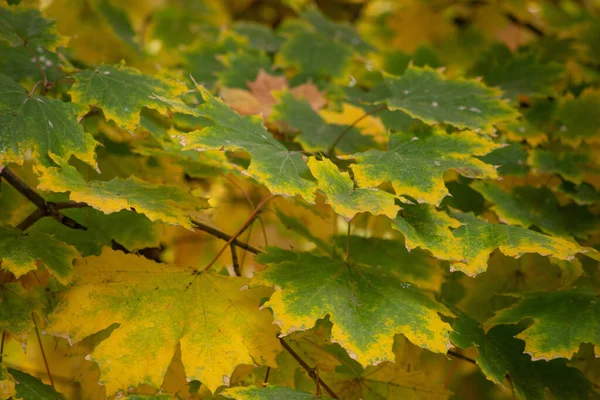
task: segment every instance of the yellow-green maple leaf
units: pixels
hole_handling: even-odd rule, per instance
[[[247,289],[248,279],[208,273],[197,273],[192,269],[183,269],[176,266],[156,263],[138,256],[106,249],[101,256],[90,256],[75,265],[78,279],[68,290],[51,316],[47,331],[56,334],[68,334],[73,340],[78,341],[115,323],[120,325],[109,337],[98,345],[90,357],[100,365],[101,379],[109,394],[146,383],[159,388],[179,342],[183,362],[188,377],[200,381],[214,392],[239,364],[259,364],[275,366],[275,357],[280,349],[276,336],[277,330],[268,311],[259,311],[260,301],[271,293],[267,288]]]

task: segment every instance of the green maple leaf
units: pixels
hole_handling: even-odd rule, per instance
[[[587,208],[574,205],[560,207],[556,198],[552,191],[546,188],[535,188],[527,186],[514,188],[512,193],[507,193],[498,186],[484,182],[474,182],[471,186],[493,204],[492,208],[503,222],[513,225],[519,225],[525,227],[537,226],[544,232],[549,234],[566,237],[574,236],[586,239],[588,232],[593,231],[598,224],[594,215]]]
[[[312,328],[316,320],[329,314],[334,325],[331,337],[363,363],[373,363],[393,359],[392,346],[394,334],[403,333],[411,342],[435,352],[445,352],[448,332],[448,327],[440,318],[437,312],[448,313],[445,307],[435,301],[428,292],[401,281],[392,271],[362,265],[346,264],[343,260],[304,253],[299,253],[272,248],[268,253],[259,255],[256,260],[269,266],[254,277],[253,284],[271,286],[278,288],[265,305],[273,310],[275,320],[280,324],[284,333]]]
[[[401,110],[413,117],[419,119],[428,124],[446,123],[462,128],[490,130],[498,122],[514,119],[518,114],[514,109],[499,99],[500,92],[475,81],[462,79],[448,80],[439,72],[430,68],[421,68],[409,66],[404,74],[399,77],[389,75],[385,77],[385,82],[390,93],[385,102],[391,110]]]
[[[132,209],[147,216],[152,221],[160,220],[168,224],[179,225],[191,229],[190,213],[209,207],[207,200],[203,198],[195,198],[180,187],[161,184],[151,184],[134,177],[123,179],[118,178],[108,181],[94,181],[86,182],[74,167],[64,164],[60,169],[55,167],[47,169],[40,179],[39,189],[57,192],[70,192],[69,196],[71,200],[85,203],[107,214]]]
[[[549,255],[562,260],[572,260],[576,254],[583,251],[577,244],[562,238],[551,237],[540,233],[517,226],[489,223],[470,214],[454,212],[451,216],[460,221],[463,225],[453,231],[454,236],[459,240],[463,255],[464,263],[455,263],[454,268],[472,276],[485,271],[487,267],[487,262],[490,254],[497,248],[504,254],[511,257],[518,257],[527,253],[537,253],[543,255]]]
[[[525,342],[511,337],[523,330],[522,326],[515,325],[509,326],[502,325],[493,328],[486,333],[478,326],[477,322],[466,317],[460,319],[453,322],[454,331],[451,335],[451,340],[458,346],[465,349],[471,346],[476,346],[479,352],[477,363],[487,378],[500,385],[505,384],[505,377],[509,375],[512,388],[519,398],[525,400],[542,400],[547,398],[545,392],[547,388],[558,399],[580,399],[587,398],[591,388],[589,383],[578,369],[567,366],[566,360],[538,361],[532,361],[531,356],[523,353]]]
[[[50,235],[42,233],[24,233],[20,230],[0,225],[0,259],[2,262],[2,268],[7,270],[14,274],[17,278],[32,270],[36,270],[39,262],[58,279],[65,284],[69,279],[72,267],[73,260],[79,257],[79,253],[74,247],[67,244],[56,239]]]
[[[37,286],[28,290],[24,289],[22,285],[18,283],[5,283],[0,286],[0,329],[9,332],[14,336],[19,337],[27,335],[33,326],[32,321],[32,313],[40,310],[44,308],[48,301],[46,292],[41,286]]]
[[[496,45],[488,52],[483,55],[481,59],[471,72],[472,76],[483,76],[484,80],[489,86],[498,87],[503,91],[503,97],[512,100],[517,100],[517,95],[554,95],[553,84],[560,79],[564,69],[559,63],[542,63],[534,52],[512,54],[508,47],[503,45]]]
[[[32,57],[28,49],[23,46],[11,47],[8,43],[0,41],[0,73],[5,75],[16,81],[21,81],[27,78],[36,81],[42,78],[38,65]],[[35,49],[41,65],[45,72],[48,80],[53,81],[59,79],[63,74],[61,67],[61,62],[56,54],[55,54],[40,47]]]
[[[197,273],[191,269],[156,263],[141,257],[105,249],[102,255],[88,257],[76,266],[78,280],[67,291],[50,318],[48,331],[59,334],[69,333],[73,340],[78,341],[115,323],[120,326],[96,347],[90,357],[98,363],[101,372],[100,381],[104,383],[108,393],[144,384],[160,387],[164,375],[174,355],[176,346],[180,344],[183,364],[188,378],[199,380],[212,391],[223,384],[223,376],[229,376],[237,365],[258,363],[275,366],[275,357],[280,349],[276,337],[277,329],[267,311],[259,311],[260,301],[271,292],[265,288],[251,289],[243,288],[248,282],[246,278],[231,277],[210,273]]]
[[[316,187],[301,153],[288,151],[283,145],[273,138],[264,126],[260,117],[243,117],[238,114],[220,100],[211,95],[205,88],[197,87],[206,102],[196,109],[182,109],[182,111],[214,121],[214,124],[197,131],[190,132],[180,137],[185,144],[184,149],[204,150],[208,149],[245,150],[250,154],[252,160],[247,171],[249,175],[265,185],[273,193],[289,196],[300,195],[308,201],[313,201]]]
[[[271,60],[266,54],[247,51],[240,51],[226,54],[220,57],[220,61],[222,62],[225,68],[221,71],[217,72],[218,82],[221,87],[247,89],[246,82],[253,82],[256,78],[261,70],[269,70],[271,67]]]
[[[34,49],[41,47],[54,51],[58,47],[66,45],[68,39],[58,34],[55,21],[45,19],[38,9],[22,7],[12,7],[0,5],[0,39],[4,39],[13,47],[26,44]]]
[[[555,173],[561,176],[568,181],[580,185],[583,181],[583,171],[596,172],[600,172],[600,167],[593,165],[591,155],[581,150],[575,151],[568,149],[563,149],[555,151],[537,149],[529,152],[528,163],[537,171],[549,173]]]
[[[8,368],[8,371],[13,377],[16,382],[15,388],[16,392],[15,399],[31,400],[66,400],[65,396],[57,392],[52,386],[45,384],[37,378],[24,372],[12,368]]]
[[[109,24],[114,32],[121,40],[139,51],[139,49],[135,39],[136,35],[128,16],[125,10],[119,7],[115,6],[111,0],[101,0],[95,4],[95,6],[99,12]]]
[[[525,350],[537,358],[551,359],[558,357],[571,358],[573,354],[577,352],[581,343],[592,343],[596,345],[600,344],[600,326],[597,322],[597,317],[600,313],[600,300],[592,290],[586,289],[574,289],[559,291],[522,294],[518,303],[506,309],[501,310],[492,318],[486,322],[487,326],[498,324],[516,323],[530,317],[534,324],[516,336],[525,341]]]
[[[4,75],[0,74],[0,91],[3,95],[0,99],[0,164],[7,164],[14,161],[22,165],[27,151],[31,149],[34,160],[44,166],[49,166],[59,159],[68,160],[73,155],[85,162],[95,167],[96,163],[94,150],[96,143],[91,135],[84,132],[82,127],[77,121],[77,114],[82,113],[82,108],[77,105],[35,95],[29,95],[27,91],[16,82]]]
[[[392,227],[400,232],[404,235],[407,248],[412,249],[418,247],[429,250],[436,257],[446,260],[463,260],[463,255],[461,249],[457,241],[450,228],[456,228],[460,227],[460,222],[448,216],[445,212],[436,210],[434,206],[423,204],[418,205],[402,204],[402,209],[392,223]]]
[[[596,190],[593,186],[585,183],[577,186],[569,182],[564,181],[559,188],[559,191],[563,193],[577,204],[582,205],[591,205],[595,203],[600,203],[600,192]]]
[[[260,387],[253,386],[229,388],[220,394],[227,398],[241,400],[278,400],[282,399],[291,400],[311,400],[320,399],[331,400],[332,398],[328,396],[315,396],[314,394],[281,386],[270,386]]]
[[[276,64],[285,68],[293,68],[295,72],[303,77],[308,77],[319,78],[324,76],[339,77],[348,69],[351,59],[354,54],[354,50],[345,44],[331,39],[331,38],[320,33],[305,29],[300,29],[295,32],[285,41],[276,57]]]
[[[483,155],[501,146],[468,131],[448,135],[440,129],[427,127],[416,133],[396,133],[391,135],[387,151],[372,150],[346,157],[356,158],[356,164],[352,165],[355,179],[360,187],[374,187],[388,181],[392,184],[397,195],[407,195],[419,201],[437,205],[449,194],[444,184],[443,175],[446,170],[453,169],[465,176],[472,178],[497,178],[496,168],[474,157],[476,155]]]
[[[347,126],[332,124],[327,124],[323,118],[317,113],[305,99],[297,99],[291,92],[287,91],[279,96],[279,103],[275,105],[270,119],[273,121],[283,122],[302,133],[295,139],[300,143],[306,151],[318,151],[327,150],[335,141],[338,136],[346,130]],[[351,153],[375,147],[375,143],[368,135],[362,135],[359,129],[353,127],[344,135],[344,139],[335,147],[345,153]]]
[[[560,104],[555,117],[561,124],[559,130],[553,135],[567,143],[578,144],[582,141],[595,141],[600,132],[600,117],[597,112],[600,105],[600,90],[590,88],[585,90],[576,98],[570,95],[560,100]]]
[[[478,157],[483,162],[497,166],[499,166],[498,171],[500,175],[512,175],[525,176],[529,170],[528,166],[526,164],[528,154],[523,147],[517,144],[511,144],[506,146],[496,149],[486,155]]]
[[[259,50],[263,50],[270,53],[278,52],[284,40],[284,39],[280,37],[268,27],[262,24],[249,21],[236,21],[232,26],[232,30],[238,34],[248,39],[249,44],[255,49]]]
[[[87,107],[95,106],[102,109],[106,118],[112,120],[120,126],[133,130],[140,125],[140,113],[143,107],[151,108],[164,114],[168,111],[170,105],[162,101],[162,97],[170,98],[172,102],[177,102],[176,98],[187,91],[185,85],[170,79],[147,75],[121,64],[117,66],[102,65],[93,70],[86,70],[73,75],[76,81],[71,90],[72,102]]]
[[[318,179],[318,188],[326,195],[328,204],[332,206],[335,212],[350,220],[358,213],[363,212],[369,212],[374,215],[382,214],[392,218],[396,217],[399,207],[394,204],[395,196],[389,193],[375,189],[354,188],[354,184],[348,174],[340,172],[336,166],[328,159],[318,161],[314,156],[308,159],[308,165],[313,175]]]

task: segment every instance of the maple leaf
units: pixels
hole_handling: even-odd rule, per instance
[[[22,164],[28,149],[32,150],[32,154],[35,160],[43,166],[49,166],[59,159],[68,160],[73,155],[92,166],[96,166],[94,150],[96,143],[91,135],[84,132],[82,126],[77,122],[76,115],[82,112],[82,108],[77,105],[35,95],[29,95],[27,91],[16,82],[0,73],[0,90],[3,94],[0,100],[0,164],[7,164],[11,162]]]
[[[186,149],[204,150],[209,149],[246,150],[251,156],[252,160],[247,171],[249,175],[265,185],[272,193],[289,196],[300,195],[310,202],[314,199],[315,182],[311,180],[310,172],[300,152],[289,152],[284,146],[274,139],[264,126],[260,117],[242,117],[220,100],[211,95],[204,87],[197,87],[206,102],[196,109],[181,109],[188,113],[210,119],[214,124],[197,131],[190,132],[181,137]]]
[[[257,260],[269,267],[255,275],[253,285],[273,286],[278,288],[265,305],[273,310],[274,317],[285,334],[298,330],[310,329],[316,320],[329,314],[333,323],[332,340],[336,341],[363,363],[376,363],[394,358],[392,351],[393,335],[402,333],[413,343],[436,352],[445,352],[449,328],[440,318],[438,313],[449,313],[442,305],[433,300],[430,293],[402,282],[391,271],[362,265],[346,264],[343,260],[304,253],[299,253],[271,248],[267,254],[258,255]]]
[[[552,359],[558,357],[571,358],[573,354],[577,352],[582,342],[600,344],[600,329],[596,317],[600,312],[600,300],[594,291],[584,288],[558,291],[520,294],[520,299],[515,305],[497,312],[495,316],[486,322],[487,327],[499,324],[516,323],[527,318],[532,318],[534,323],[516,336],[525,341],[525,350],[536,358]]]
[[[428,127],[413,133],[395,133],[390,136],[387,152],[373,150],[344,157],[357,159],[351,168],[354,172],[354,177],[360,187],[374,187],[385,182],[391,182],[397,195],[408,195],[418,201],[438,205],[448,193],[443,180],[443,172],[453,169],[465,176],[473,178],[497,178],[497,173],[494,167],[479,160],[473,155],[483,155],[501,146],[468,131],[448,135],[440,129]]]
[[[192,270],[154,262],[137,256],[106,249],[101,256],[89,256],[75,266],[78,279],[68,290],[51,316],[47,330],[56,334],[68,333],[73,340],[78,341],[115,323],[120,324],[109,337],[97,346],[90,357],[100,365],[101,379],[109,394],[146,383],[159,388],[178,342],[181,346],[182,359],[187,375],[192,379],[198,379],[212,391],[223,384],[223,376],[229,376],[237,365],[259,363],[273,366],[279,347],[276,337],[276,329],[268,312],[259,310],[260,301],[270,293],[266,288],[244,289],[248,279],[208,273],[196,273]]]
[[[327,124],[325,120],[306,99],[298,98],[291,92],[284,92],[278,95],[279,103],[273,108],[272,120],[293,128],[301,132],[297,139],[306,151],[319,151],[328,149],[336,140],[338,136],[348,128],[349,126],[333,124]],[[360,130],[356,128],[352,128],[346,133],[343,141],[338,144],[337,148],[346,153],[350,153],[374,147],[375,143],[370,136],[362,135]]]
[[[28,78],[34,81],[42,78],[41,72],[35,59],[31,55],[27,48],[23,46],[13,47],[8,43],[0,41],[0,73],[5,75],[18,82]],[[36,55],[46,75],[48,80],[53,81],[58,80],[63,74],[61,67],[61,62],[57,55],[40,47],[36,49]]]
[[[562,238],[548,236],[517,226],[489,223],[470,214],[454,212],[451,216],[461,222],[463,225],[453,231],[454,236],[459,239],[463,254],[464,263],[454,263],[455,268],[469,275],[473,275],[486,271],[488,256],[497,248],[504,254],[511,257],[519,257],[526,253],[537,253],[543,255],[549,255],[562,260],[570,260],[579,252],[584,251],[577,244]]]
[[[63,283],[68,282],[71,271],[73,260],[79,257],[79,253],[74,247],[54,238],[50,235],[42,233],[24,233],[17,229],[0,225],[0,261],[2,261],[2,268],[7,270],[14,274],[17,278],[25,274],[29,271],[37,269],[38,263],[41,264]]]
[[[315,396],[314,394],[289,388],[290,387],[274,386],[269,385],[265,387],[259,387],[253,386],[229,388],[220,394],[227,398],[241,400],[272,400],[279,399],[302,400],[312,400],[319,399],[332,400],[332,398],[328,396]]]
[[[491,130],[494,124],[515,118],[519,113],[499,99],[500,92],[475,81],[462,79],[448,80],[439,72],[430,68],[421,68],[409,66],[404,74],[398,78],[387,74],[385,81],[390,94],[385,101],[391,110],[401,110],[413,117],[419,119],[428,124],[448,123],[460,128]]]
[[[119,125],[131,130],[135,129],[140,123],[140,113],[143,107],[151,108],[165,114],[168,110],[170,105],[160,101],[161,96],[173,99],[187,91],[186,86],[173,80],[142,74],[138,71],[122,64],[117,66],[101,65],[92,71],[84,70],[73,75],[76,81],[70,91],[73,103],[85,106],[95,106],[102,109],[107,119],[115,121]],[[79,113],[82,115],[87,111],[83,111]]]
[[[574,236],[586,239],[588,232],[593,231],[598,224],[593,215],[587,208],[573,205],[560,207],[554,193],[546,188],[539,189],[527,186],[514,188],[512,193],[505,192],[498,186],[483,182],[474,182],[471,186],[481,194],[489,201],[494,204],[491,208],[500,218],[505,223],[527,227],[536,226],[546,233],[566,237]]]
[[[54,51],[57,47],[64,46],[69,42],[67,38],[58,34],[55,21],[45,19],[37,9],[24,7],[12,7],[5,5],[0,5],[0,39],[4,39],[12,46],[26,45],[34,48],[41,47]]]
[[[510,377],[511,387],[520,399],[542,400],[546,398],[545,392],[547,387],[556,398],[569,399],[578,399],[587,398],[591,388],[581,372],[575,368],[568,366],[565,360],[539,361],[532,361],[531,356],[523,353],[525,343],[512,337],[523,329],[522,325],[496,326],[485,333],[474,320],[464,317],[453,322],[454,331],[451,335],[451,340],[460,347],[465,349],[471,346],[476,346],[479,352],[477,363],[487,378],[500,385],[504,384],[506,375]]]
[[[583,169],[599,172],[600,166],[593,166],[591,156],[584,151],[576,151],[564,149],[552,151],[537,149],[529,152],[528,162],[534,169],[540,172],[555,173],[561,176],[568,181],[577,184],[582,184],[584,176]]]
[[[48,302],[48,296],[44,289],[40,286],[35,287],[28,290],[24,288],[21,283],[3,283],[0,287],[0,329],[10,332],[13,336],[20,337],[24,336],[29,332],[32,327],[32,313],[36,311],[41,311]]]
[[[15,399],[32,400],[66,400],[65,396],[55,391],[55,390],[52,386],[44,384],[41,380],[24,372],[12,368],[8,368],[8,372],[12,375],[16,383],[15,387],[16,391]]]
[[[264,70],[260,70],[255,80],[245,82],[250,91],[240,89],[225,87],[220,90],[219,94],[223,101],[235,110],[242,115],[247,115],[262,114],[265,121],[270,119],[274,107],[278,100],[274,95],[274,92],[290,89],[287,80],[284,76],[277,76],[268,74]],[[316,111],[324,107],[327,102],[324,96],[315,85],[309,82],[304,84],[298,85],[291,89],[291,93],[294,99],[304,98],[309,103],[311,108]],[[278,101],[286,103],[282,98]]]
[[[460,227],[460,222],[452,218],[442,211],[437,211],[435,207],[425,204],[414,205],[408,204],[402,204],[402,209],[392,223],[392,227],[404,234],[406,247],[409,249],[420,247],[431,251],[433,255],[441,259],[448,260],[463,260],[462,250],[456,238],[450,229]]]
[[[86,182],[74,167],[64,164],[61,168],[50,168],[40,177],[39,189],[57,192],[70,192],[69,197],[72,201],[83,202],[107,214],[133,209],[137,212],[145,215],[152,221],[160,220],[168,224],[181,225],[189,229],[192,227],[189,214],[194,211],[209,207],[207,200],[203,198],[196,198],[179,187],[161,184],[151,184],[134,177],[123,179],[116,178],[110,181],[94,181]]]
[[[562,124],[555,136],[566,143],[577,145],[582,141],[591,142],[596,142],[600,131],[599,127],[600,120],[596,111],[600,106],[600,90],[588,88],[575,98],[571,94],[560,100],[560,104],[555,117]]]
[[[318,161],[314,156],[308,159],[308,166],[318,181],[318,188],[326,195],[328,203],[332,206],[335,212],[343,216],[349,221],[359,212],[369,212],[374,215],[382,214],[392,218],[396,217],[399,207],[394,204],[395,196],[386,192],[375,189],[354,188],[354,184],[347,173],[342,173],[338,169],[329,159],[325,159]]]

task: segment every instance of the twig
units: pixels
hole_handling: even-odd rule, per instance
[[[261,209],[266,205],[268,201],[269,201],[276,196],[272,194],[266,198],[262,201],[257,206],[239,230],[234,234],[233,234],[227,242],[208,265],[202,269],[202,272],[209,270],[220,257],[230,244],[245,230],[247,226],[251,224],[258,215]]]
[[[8,168],[5,166],[0,171],[0,176],[3,178],[12,186],[31,202],[46,214],[41,216],[38,219],[46,215],[51,216],[63,225],[73,229],[87,230],[87,228],[76,221],[62,214],[54,207],[53,203],[46,202],[36,191],[31,188]],[[33,218],[36,216],[30,216],[25,219]]]
[[[233,269],[236,276],[242,276],[237,254],[235,244],[231,243],[230,246],[231,255],[232,259]]]
[[[315,383],[315,385],[323,387],[331,397],[335,399],[340,399],[332,390],[318,375],[315,371],[317,370],[309,366],[289,345],[283,338],[278,338],[282,346],[305,370],[311,378]]]
[[[267,368],[265,376],[263,383],[263,386],[266,386],[268,382],[269,377],[271,369],[270,365],[269,367],[268,365]]]
[[[2,364],[4,348],[5,339],[6,331],[3,331],[0,343],[0,364]],[[267,376],[268,378],[268,373]]]
[[[457,358],[470,363],[477,365],[476,360],[475,360],[460,353],[456,351],[452,350],[448,350],[447,354],[451,355]]]
[[[233,236],[230,235],[210,226],[204,224],[198,221],[192,220],[194,227],[224,241],[229,242]],[[241,241],[240,242],[236,237],[231,243],[250,252],[254,254],[263,253],[264,251]]]
[[[33,322],[35,329],[42,356],[43,358],[47,373],[52,387],[55,388],[54,382],[51,373],[47,359],[45,353],[42,343],[39,331],[36,320],[35,319],[35,315],[32,311],[31,316],[31,318]]]
[[[351,221],[352,220],[348,221],[347,232],[346,248],[346,252],[345,256],[347,265],[350,265],[350,241],[351,225]]]
[[[328,150],[327,155],[332,156],[334,152],[336,147],[346,134],[361,121],[371,115],[373,115],[387,108],[387,104],[380,107],[367,112],[353,122],[341,132],[333,143]]]
[[[41,73],[43,81],[42,92],[42,94],[45,94],[46,88],[48,84],[48,81],[47,76],[44,69],[39,61],[38,57],[37,56],[34,51],[30,48],[28,42],[25,40],[23,44],[25,49],[29,52],[31,56],[34,60],[37,66]]]
[[[37,209],[30,214],[21,222],[17,225],[17,228],[23,231],[27,230],[30,226],[37,222],[40,219],[48,215],[46,211],[39,208],[35,208]]]

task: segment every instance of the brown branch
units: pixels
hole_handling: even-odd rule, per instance
[[[43,358],[47,373],[52,387],[55,389],[55,387],[53,379],[46,356],[42,343],[38,327],[35,319],[35,315],[32,311],[31,316],[31,318],[33,322],[35,329],[42,356]]]
[[[276,196],[272,194],[266,198],[262,201],[257,206],[242,226],[235,234],[233,234],[227,242],[208,265],[202,269],[202,272],[209,270],[215,263],[220,257],[230,244],[251,224],[258,215],[261,209],[266,205],[268,201],[269,201]]]
[[[23,231],[27,230],[30,226],[37,222],[40,219],[49,215],[46,211],[39,208],[36,208],[32,213],[27,216],[24,220],[17,225],[17,228]]]
[[[4,345],[5,341],[6,331],[3,331],[0,343],[0,364],[2,364],[3,359]],[[267,376],[268,378],[268,373]]]
[[[477,365],[476,360],[475,360],[460,353],[456,351],[452,350],[448,350],[447,354],[455,357],[458,359]]]
[[[373,115],[387,108],[387,104],[380,107],[367,112],[353,122],[341,132],[333,143],[328,150],[327,155],[332,156],[334,152],[336,147],[346,134],[361,121],[371,115]]]
[[[335,399],[340,399],[325,382],[320,378],[316,372],[316,368],[311,367],[295,352],[283,338],[278,338],[283,348],[303,367],[308,374],[318,387],[322,387],[331,397]]]
[[[46,215],[51,216],[60,223],[70,228],[74,229],[87,230],[87,228],[76,221],[62,214],[55,208],[53,203],[48,202],[16,175],[8,168],[5,165],[0,171],[0,177],[4,178],[8,183],[43,212],[45,214],[38,217],[38,215],[31,215],[18,226],[20,226],[26,222],[30,224],[25,226],[27,227],[38,220],[40,218]],[[27,220],[35,218],[33,222]]]
[[[234,237],[210,226],[204,224],[198,221],[192,220],[194,227],[211,235],[217,238],[228,242]],[[237,246],[254,254],[263,253],[264,251],[239,240],[236,238],[230,242]]]
[[[230,246],[233,267],[234,272],[236,276],[242,276],[237,254],[236,247],[232,242]]]

